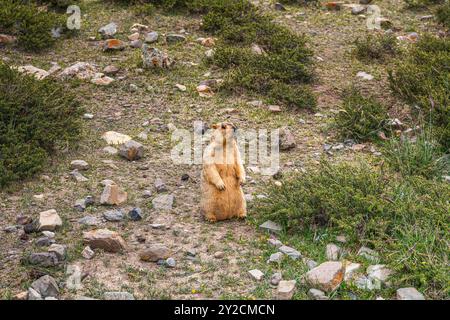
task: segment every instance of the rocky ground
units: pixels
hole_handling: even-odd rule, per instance
[[[227,120],[244,129],[272,129],[287,126],[295,140],[295,147],[281,154],[281,169],[285,174],[314,167],[322,157],[351,160],[360,157],[375,157],[379,154],[371,145],[355,145],[350,141],[336,141],[329,127],[330,120],[339,108],[341,91],[353,83],[394,105],[387,88],[385,66],[378,64],[362,64],[351,55],[351,43],[357,37],[366,33],[366,16],[352,14],[352,8],[344,6],[340,11],[288,5],[284,11],[275,10],[272,3],[260,0],[259,5],[276,16],[277,22],[308,36],[316,58],[316,79],[313,87],[318,99],[318,108],[311,112],[280,107],[280,111],[267,108],[261,96],[199,95],[197,88],[204,80],[222,79],[222,71],[208,66],[202,62],[209,44],[196,39],[210,37],[200,30],[201,17],[189,15],[168,15],[158,12],[151,18],[142,18],[123,7],[101,1],[83,1],[82,29],[76,36],[59,42],[52,51],[41,54],[26,54],[14,49],[0,48],[0,56],[16,66],[30,65],[48,71],[76,91],[85,108],[85,135],[77,150],[58,154],[42,175],[11,190],[0,192],[1,229],[0,260],[0,295],[3,299],[28,298],[56,297],[65,299],[85,297],[103,299],[131,298],[144,299],[275,298],[321,299],[336,298],[331,292],[356,269],[365,267],[338,260],[340,248],[331,244],[322,247],[322,253],[305,251],[301,248],[281,247],[267,231],[252,225],[252,198],[263,195],[265,188],[277,180],[261,175],[253,167],[247,170],[249,180],[243,188],[249,203],[248,221],[229,221],[210,224],[199,213],[200,185],[200,165],[176,165],[169,159],[172,147],[171,134],[175,127],[193,131],[193,122],[200,119],[207,124]],[[129,46],[138,44],[129,38],[136,23],[148,26],[148,31],[157,31],[158,39],[154,46],[163,51],[175,62],[173,68],[156,72],[146,70],[141,65],[141,49]],[[434,23],[419,18],[427,13],[404,11],[400,0],[377,1],[383,16],[391,20],[396,36],[407,36],[411,30],[424,31],[434,27]],[[377,281],[385,282],[390,271],[370,260],[374,253],[369,252],[369,270],[362,286],[377,285]],[[281,265],[268,267],[285,255],[289,256],[295,268],[304,268],[305,279],[292,279]],[[108,143],[103,134],[110,131],[121,133],[139,144],[122,147]],[[122,42],[105,42],[98,30],[113,21],[118,29],[112,36]],[[411,288],[397,293],[390,291],[386,299],[416,294]],[[67,68],[84,61],[84,71],[75,70],[73,78]],[[401,106],[395,106],[393,117],[402,117]],[[372,75],[369,80],[356,76],[360,71]],[[40,220],[40,231],[35,233],[37,226],[28,222]],[[77,79],[77,74],[84,74],[87,80]],[[325,262],[316,269],[314,261]],[[183,37],[169,37],[172,33]]]

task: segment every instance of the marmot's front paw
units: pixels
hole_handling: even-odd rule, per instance
[[[226,187],[225,186],[224,182],[222,181],[218,182],[216,185],[217,189],[221,191],[225,190]]]
[[[246,182],[246,178],[244,177],[242,177],[238,179],[238,181],[240,185],[244,185]]]

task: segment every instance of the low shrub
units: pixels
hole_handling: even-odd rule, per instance
[[[38,9],[35,4],[29,3],[25,4],[22,0],[3,0],[0,9],[0,33],[5,33],[17,36],[19,45],[27,50],[34,51],[38,51],[52,46],[56,40],[52,35],[51,30],[64,25],[63,16],[52,12],[46,12]]]
[[[374,60],[384,60],[395,55],[398,49],[397,40],[395,36],[391,34],[369,34],[363,38],[357,38],[354,42],[355,47],[354,51],[357,58],[361,60],[369,61]]]
[[[433,131],[446,152],[450,147],[450,38],[439,38],[425,34],[414,46],[413,45],[403,59],[398,59],[389,71],[389,78],[391,89],[396,95],[412,106],[413,113],[418,118],[422,117],[430,120],[433,127]]]
[[[414,140],[407,138],[402,138],[390,139],[385,145],[383,154],[384,154],[388,163],[393,170],[400,173],[405,177],[419,175],[429,179],[435,178],[440,179],[445,175],[449,175],[450,171],[450,159],[448,155],[442,154],[439,144],[436,142],[430,129],[426,129],[418,133]]]
[[[19,181],[32,176],[44,166],[49,156],[57,149],[77,141],[81,131],[80,121],[82,112],[78,101],[60,85],[50,80],[37,81],[33,76],[25,76],[10,68],[4,64],[0,64],[0,187],[4,187],[14,181]]]
[[[395,280],[405,286],[414,286],[434,298],[446,298],[449,293],[449,276],[447,268],[449,235],[447,230],[450,226],[448,220],[450,189],[449,183],[427,180],[419,176],[410,177],[403,180],[385,174],[379,169],[375,169],[366,164],[331,164],[324,161],[316,170],[286,178],[282,186],[270,188],[266,198],[257,201],[253,209],[259,223],[268,220],[272,220],[282,225],[287,236],[300,237],[320,228],[336,234],[345,234],[348,240],[347,246],[352,247],[355,251],[362,245],[369,246],[380,252],[384,262],[390,265],[397,273]]]
[[[365,97],[359,93],[356,89],[352,88],[344,91],[344,99],[342,107],[339,111],[335,118],[335,126],[339,134],[343,138],[351,138],[359,141],[374,140],[378,138],[378,134],[386,127],[386,121],[388,118],[387,109],[378,101],[372,97]]]
[[[212,0],[207,13],[203,18],[203,29],[219,37],[220,39],[211,62],[218,66],[229,70],[224,86],[238,93],[242,89],[267,95],[269,99],[289,105],[304,108],[311,108],[315,106],[315,99],[310,89],[306,85],[313,79],[312,52],[306,45],[306,39],[302,36],[296,35],[284,27],[274,24],[269,16],[261,14],[256,7],[246,0],[238,0],[226,1]],[[264,52],[260,55],[252,50],[251,46],[257,46]]]

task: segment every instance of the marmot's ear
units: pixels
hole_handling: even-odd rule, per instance
[[[216,129],[220,126],[217,124],[212,124],[211,127],[212,129]]]

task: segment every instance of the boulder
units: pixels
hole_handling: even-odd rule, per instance
[[[83,233],[83,239],[85,244],[89,245],[90,248],[95,249],[99,248],[112,253],[125,251],[126,247],[126,243],[118,233],[107,229],[99,229]]]
[[[39,231],[53,231],[57,228],[62,226],[62,221],[56,210],[52,209],[40,213],[39,216]]]
[[[321,264],[315,268],[309,271],[305,275],[305,281],[313,287],[324,291],[329,292],[333,291],[338,288],[344,278],[345,270],[344,265],[340,262],[333,261],[329,261]]]

